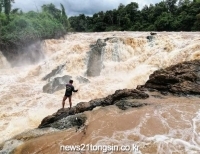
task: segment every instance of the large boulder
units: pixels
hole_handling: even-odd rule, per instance
[[[193,61],[189,61],[185,62],[175,65],[168,67],[168,68],[155,71],[154,73],[150,75],[149,80],[145,83],[144,88],[153,89],[157,90],[163,93],[169,92],[177,95],[200,95],[200,60],[195,60]]]
[[[101,71],[102,65],[102,59],[101,61],[102,54],[102,50],[105,45],[106,45],[105,40],[99,39],[98,39],[95,45],[91,45],[91,51],[89,51],[89,57],[88,61],[87,70],[86,72],[87,76],[99,76]]]
[[[105,55],[107,48],[107,44],[109,48],[109,46],[113,46],[112,49],[112,51],[108,51],[112,53],[112,61],[120,62],[120,50],[119,46],[126,43],[126,41],[120,38],[114,37],[108,37],[110,38],[102,39],[98,39],[96,43],[96,44],[90,46],[91,48],[91,49],[88,53],[88,61],[86,75],[94,77],[95,76],[99,76],[101,72],[102,68],[104,68],[103,62],[105,57]]]
[[[55,78],[50,82],[44,86],[43,87],[43,92],[48,93],[53,93],[59,90],[65,89],[66,83],[69,83],[69,81],[71,78],[71,76],[66,75],[62,77],[57,77]]]
[[[135,108],[142,107],[148,105],[148,103],[143,102],[136,100],[129,99],[125,100],[121,100],[114,104],[120,109],[125,110],[129,108]]]
[[[58,129],[67,129],[73,127],[77,127],[79,129],[82,125],[83,127],[85,123],[87,118],[85,114],[81,113],[82,114],[78,114],[70,116],[64,118],[54,122],[49,125],[50,127]]]
[[[87,78],[80,76],[76,77],[76,78],[79,82],[80,83],[90,83],[90,82]]]
[[[41,79],[45,80],[48,80],[52,77],[60,73],[64,67],[65,65],[64,63],[63,65],[57,66],[58,67],[54,69],[48,74],[44,77]]]

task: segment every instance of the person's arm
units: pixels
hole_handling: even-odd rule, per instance
[[[77,90],[79,89],[75,90],[74,87],[72,87],[72,91],[75,92],[79,91]]]

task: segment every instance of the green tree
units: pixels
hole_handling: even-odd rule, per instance
[[[61,10],[57,9],[54,4],[50,3],[52,4],[43,5],[42,7],[42,11],[47,13],[53,17],[54,18],[58,20],[62,19],[61,18]]]
[[[113,11],[109,10],[108,12],[107,10],[104,16],[104,22],[107,24],[113,25],[114,23],[113,19],[114,21],[113,16]]]
[[[198,30],[199,32],[200,28],[200,13],[196,15],[196,20],[194,24],[193,30]]]
[[[169,30],[171,31],[172,29],[172,25],[171,25],[173,22],[173,18],[171,14],[172,13],[164,12],[158,17],[158,18],[155,23],[156,30],[160,31]]]
[[[193,0],[193,2],[200,2],[200,0]]]
[[[71,26],[75,31],[82,32],[87,30],[87,23],[86,16],[84,14],[80,14],[79,16],[70,17],[69,20]]]
[[[180,7],[184,5],[188,6],[188,5],[192,3],[190,0],[179,0],[178,5],[178,7]]]
[[[5,14],[9,17],[9,16],[11,9],[11,3],[14,3],[14,0],[4,0],[3,7],[4,5],[4,10]]]
[[[138,10],[138,3],[134,2],[131,2],[131,3],[125,6],[126,15],[127,13],[129,16],[129,18],[131,22],[135,22],[136,21],[136,17]]]
[[[161,14],[163,13],[161,12],[167,12],[168,11],[167,6],[166,6],[164,1],[163,1],[161,2],[160,2],[156,4],[155,3],[154,14],[153,12],[154,15],[154,19],[159,16]],[[156,20],[154,20],[154,21],[155,21]]]
[[[20,14],[19,10],[20,12],[20,9],[18,8],[16,8],[10,11],[12,12],[9,13],[14,14]]]
[[[61,19],[62,23],[67,30],[70,28],[70,24],[68,20],[68,18],[66,14],[64,6],[61,4],[60,3],[61,7]]]
[[[43,6],[43,12],[37,12],[31,11],[27,13],[22,13],[22,11],[19,12],[19,9],[13,9],[10,13],[10,19],[8,23],[6,18],[7,14],[0,13],[0,46],[1,50],[3,50],[9,48],[14,48],[14,50],[16,50],[25,45],[40,39],[55,38],[62,36],[66,33],[65,25],[61,22],[60,17],[64,16],[64,10],[62,15],[61,11],[56,8],[51,4]]]
[[[3,8],[4,1],[2,0],[0,0],[0,14],[2,12]]]
[[[176,6],[177,0],[166,0],[165,2],[168,9],[170,13],[174,14],[176,11],[177,7]]]

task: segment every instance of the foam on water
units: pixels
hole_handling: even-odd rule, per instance
[[[118,128],[113,128],[108,124],[117,122],[117,120],[109,120],[110,115],[107,115],[107,118],[100,128],[92,136],[92,141],[94,141],[99,145],[137,145],[143,153],[147,152],[160,154],[165,153],[196,153],[200,152],[200,145],[199,130],[200,116],[198,99],[186,100],[184,104],[183,102],[183,98],[178,99],[168,99],[154,106],[145,107],[145,108],[127,111],[115,119],[120,118],[125,114],[128,115],[122,120],[126,120],[126,127],[131,127],[130,120],[126,119],[127,118],[132,119],[132,129],[123,129],[123,126],[117,125]],[[102,136],[102,134],[108,133],[109,128],[114,130],[113,134],[106,135]],[[113,108],[110,111],[113,116],[117,116],[122,113],[114,113]],[[140,114],[140,117],[134,117],[138,114]],[[114,131],[117,129],[121,129],[121,131]],[[138,118],[140,118],[138,123],[137,124]],[[190,105],[187,103],[191,103]],[[97,123],[99,124],[99,120]]]

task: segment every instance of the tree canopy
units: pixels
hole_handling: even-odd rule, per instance
[[[56,8],[54,4],[50,3],[52,4],[43,5],[41,11],[39,12],[30,11],[26,13],[23,13],[19,8],[11,9],[11,3],[15,2],[12,0],[0,0],[0,46],[1,50],[8,48],[19,48],[27,44],[29,44],[37,40],[40,40],[50,38],[54,38],[65,35],[69,28],[69,25],[68,18],[65,12],[65,9],[62,4],[60,9]]]
[[[100,31],[111,31],[115,30],[138,31],[196,31],[200,30],[200,0],[165,0],[160,2],[155,4],[156,5],[150,4],[149,6],[145,5],[140,11],[139,6],[137,2],[132,2],[127,5],[119,4],[118,9],[109,10],[105,12],[101,11],[97,13],[93,14],[93,16],[85,16],[83,13],[78,16],[73,16],[69,18],[70,24],[74,31],[82,32],[91,31],[89,32]]]

